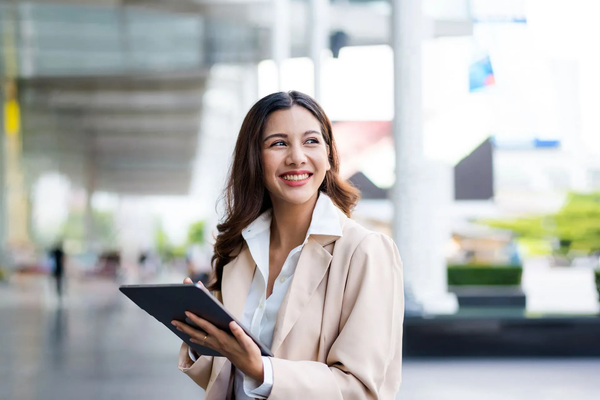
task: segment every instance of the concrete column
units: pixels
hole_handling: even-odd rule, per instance
[[[6,167],[7,213],[7,245],[25,246],[30,244],[29,221],[29,201],[22,161],[22,143],[20,113],[16,82],[12,79],[7,79],[5,87],[6,95],[4,101],[5,143]]]
[[[0,111],[0,268],[6,267],[6,230],[7,226],[6,211],[7,206],[6,201],[6,156],[5,146],[6,134],[4,128],[4,113]],[[4,98],[4,94],[0,92],[1,98]]]
[[[322,77],[322,64],[323,51],[328,47],[329,33],[329,22],[328,18],[329,10],[329,0],[310,0],[310,12],[309,25],[307,29],[310,33],[310,55],[314,68],[314,97],[318,102],[322,101],[321,81]]]
[[[271,43],[272,45],[272,57],[276,66],[278,78],[278,89],[279,91],[283,90],[283,82],[282,67],[283,61],[291,56],[290,0],[273,0],[273,18]]]
[[[258,87],[258,66],[255,64],[248,64],[240,67],[241,80],[239,82],[241,115],[242,119],[258,99],[259,94]]]
[[[394,52],[394,110],[393,131],[396,160],[395,171],[396,181],[391,193],[394,211],[393,226],[393,234],[403,260],[406,286],[406,315],[416,315],[422,313],[448,313],[456,310],[456,299],[446,294],[445,267],[443,252],[443,238],[439,237],[439,229],[443,229],[437,222],[434,198],[439,197],[445,198],[448,193],[436,193],[437,190],[448,191],[448,177],[443,177],[446,171],[441,170],[425,159],[423,149],[421,62],[423,29],[422,2],[418,0],[392,0],[392,45]]]
[[[198,197],[198,207],[203,209],[206,226],[207,242],[213,244],[212,234],[217,234],[216,226],[224,213],[223,203],[220,199],[225,185],[232,159],[232,155],[242,121],[248,111],[257,99],[258,95],[258,73],[256,65],[240,66],[231,67],[223,65],[219,65],[212,68],[206,83],[206,90],[210,93],[219,93],[219,97],[211,96],[205,96],[202,108],[202,114],[200,128],[196,171],[195,176],[197,177],[192,186],[193,195]],[[223,101],[218,99],[228,99]]]
[[[586,162],[586,157],[581,157],[588,154],[589,150],[586,146],[583,136],[581,116],[582,111],[581,96],[580,62],[572,60],[553,60],[550,65],[554,80],[553,84],[557,94],[557,115],[559,135],[564,150],[570,160],[567,167],[570,177],[570,186],[572,190],[584,192],[590,190],[590,185]]]
[[[406,315],[422,313],[422,306],[415,297],[415,283],[420,263],[419,250],[415,246],[418,240],[420,214],[422,214],[418,196],[418,179],[419,165],[422,161],[423,155],[422,127],[421,70],[421,0],[392,0],[392,45],[394,53],[394,119],[392,125],[395,154],[395,184],[391,192],[394,212],[392,231],[403,261],[406,291]]]
[[[87,251],[99,251],[96,245],[95,226],[93,212],[92,200],[96,187],[96,169],[95,156],[93,146],[94,135],[90,135],[89,153],[87,159],[85,167],[86,202],[84,214],[84,223],[85,243]]]

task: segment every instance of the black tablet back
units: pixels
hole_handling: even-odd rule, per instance
[[[196,284],[163,284],[159,285],[125,285],[120,287],[120,291],[173,332],[199,354],[210,356],[222,356],[216,351],[189,341],[190,336],[178,330],[171,324],[172,320],[182,321],[194,327],[196,326],[185,316],[185,311],[189,311],[210,322],[218,328],[230,333],[229,324],[232,320],[236,321],[252,339],[256,342],[264,356],[273,356],[269,349],[255,337],[223,307],[221,303],[204,288]]]

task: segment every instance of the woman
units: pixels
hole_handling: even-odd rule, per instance
[[[317,103],[307,95],[293,91],[271,94],[257,102],[245,118],[237,141],[225,198],[227,206],[226,217],[218,229],[213,259],[214,279],[209,288],[248,329],[272,350],[275,357],[262,357],[258,346],[232,321],[230,335],[192,314],[187,315],[201,330],[177,321],[172,322],[196,342],[218,351],[226,357],[209,357],[196,354],[184,343],[179,354],[179,368],[206,390],[206,399],[238,399],[267,398],[276,400],[393,399],[401,382],[401,347],[403,312],[403,288],[401,263],[396,246],[388,236],[368,231],[348,218],[359,197],[358,191],[338,176],[339,164],[330,121]]]

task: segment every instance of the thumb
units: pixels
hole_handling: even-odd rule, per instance
[[[193,284],[193,281],[188,277],[186,277],[183,282],[185,284]]]
[[[232,321],[229,326],[231,331],[233,335],[237,340],[244,348],[249,349],[254,343],[252,340],[244,331],[238,324]]]

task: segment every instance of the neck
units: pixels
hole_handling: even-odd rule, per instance
[[[287,203],[273,202],[273,215],[271,225],[270,243],[271,247],[290,250],[298,246],[304,242],[308,230],[312,219],[312,215],[318,196],[317,192],[310,200],[305,203],[300,205]]]

